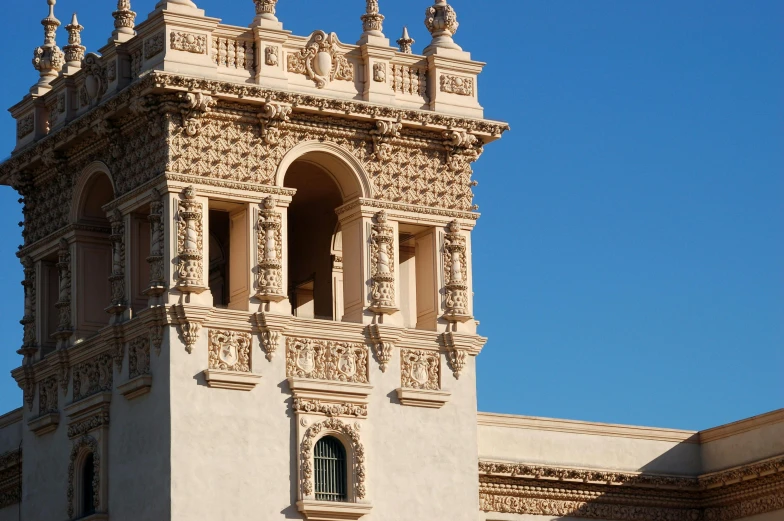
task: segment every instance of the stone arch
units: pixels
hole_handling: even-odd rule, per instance
[[[311,425],[305,432],[301,446],[301,462],[302,496],[306,498],[315,497],[315,486],[313,473],[314,467],[314,449],[317,442],[327,436],[335,437],[343,444],[347,455],[348,472],[349,502],[356,502],[366,497],[366,475],[364,447],[359,437],[359,428],[350,425],[336,418],[330,418],[324,421]]]
[[[104,162],[96,161],[84,168],[80,174],[74,187],[72,201],[69,218],[69,222],[73,223],[77,223],[84,213],[86,206],[89,202],[86,196],[89,196],[92,190],[97,189],[104,193],[109,188],[111,191],[110,201],[114,199],[116,194],[116,185],[110,170]]]
[[[69,518],[74,518],[83,514],[79,512],[77,506],[82,496],[81,483],[81,469],[88,455],[92,454],[93,458],[93,466],[94,476],[93,485],[95,502],[94,507],[95,511],[100,511],[101,469],[101,462],[97,440],[91,436],[85,434],[73,444],[70,456],[70,460],[68,472],[68,512]]]
[[[370,179],[360,162],[349,151],[334,143],[315,141],[307,141],[298,144],[286,153],[278,166],[275,176],[275,186],[284,187],[285,177],[291,165],[296,161],[301,161],[311,163],[327,172],[340,189],[344,203],[357,197],[371,198],[373,193],[372,186]]]

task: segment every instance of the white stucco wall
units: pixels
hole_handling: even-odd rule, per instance
[[[702,452],[703,472],[711,472],[749,463],[784,454],[784,411],[778,411],[765,416],[776,416],[772,422],[754,427],[749,430],[703,443]],[[754,418],[745,421],[753,424]]]
[[[253,336],[252,365],[254,372],[263,375],[260,384],[250,392],[215,389],[206,387],[201,372],[208,366],[206,327],[192,354],[188,354],[183,347],[172,352],[172,519],[179,521],[202,519],[303,519],[297,509],[297,470],[299,447],[285,373],[285,347],[281,346],[270,364]],[[370,397],[368,419],[362,421],[361,436],[366,456],[367,500],[374,506],[366,521],[399,521],[403,519],[434,519],[456,521],[476,521],[479,508],[476,447],[476,406],[474,360],[469,360],[458,382],[442,359],[444,389],[452,392],[449,402],[439,410],[402,406],[397,402],[396,389],[400,386],[399,351],[384,375],[371,356],[370,379],[374,388]]]

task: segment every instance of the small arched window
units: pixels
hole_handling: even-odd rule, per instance
[[[333,501],[338,502],[347,501],[347,484],[346,451],[344,446],[336,437],[326,436],[318,441],[315,446],[314,456],[315,464],[315,484],[316,500],[323,501]]]
[[[83,516],[91,515],[95,513],[95,494],[94,485],[93,485],[95,476],[94,465],[94,456],[92,452],[85,457],[81,475],[82,507],[81,511]]]

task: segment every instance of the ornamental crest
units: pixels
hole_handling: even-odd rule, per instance
[[[297,74],[303,74],[316,83],[319,89],[325,88],[329,82],[336,80],[354,81],[354,71],[353,66],[339,50],[340,43],[335,33],[328,34],[323,31],[319,30],[313,33],[305,48],[294,54],[288,55],[288,71]]]
[[[287,338],[287,377],[294,377],[358,383],[368,383],[368,368],[369,350],[364,344],[297,338]]]
[[[402,349],[401,354],[402,371],[401,376],[401,385],[405,388],[410,388],[430,390],[440,390],[440,357],[439,353],[434,351]]]
[[[249,333],[220,330],[209,330],[209,365],[210,369],[243,372],[250,372],[250,358],[251,336]]]
[[[309,375],[315,368],[315,352],[311,345],[305,345],[303,349],[299,353],[296,364],[303,371]]]

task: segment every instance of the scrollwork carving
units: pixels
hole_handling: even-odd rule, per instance
[[[206,54],[207,50],[207,37],[204,35],[200,35],[188,32],[176,31],[172,31],[170,35],[170,45],[171,49],[181,51],[197,54]]]
[[[445,281],[445,317],[460,320],[465,317],[469,316],[468,297],[468,285],[466,239],[461,233],[461,224],[455,220],[448,227],[448,231],[445,235],[443,254],[443,261]]]
[[[210,112],[217,103],[213,97],[202,93],[182,93],[180,96],[181,101],[180,106],[180,111],[182,118],[182,125],[184,130],[187,135],[193,137],[199,134],[202,123],[201,119],[206,114]]]
[[[474,82],[473,78],[462,77],[454,75],[442,74],[440,77],[440,89],[442,92],[465,96],[474,96]]]
[[[387,224],[388,217],[384,210],[375,215],[376,223],[372,225],[371,240],[371,272],[372,280],[370,309],[377,313],[387,313],[396,309],[395,302],[395,265],[394,242],[394,228]]]
[[[354,70],[353,66],[340,51],[340,43],[335,33],[328,34],[320,30],[313,33],[305,47],[298,53],[288,54],[288,71],[297,74],[303,74],[313,81],[319,89],[323,89],[332,81],[339,80],[354,81]]]
[[[329,403],[318,400],[299,398],[295,398],[292,403],[292,407],[295,412],[312,414],[314,413],[323,414],[329,417],[346,416],[361,418],[367,417],[368,413],[368,408],[367,404],[359,404],[346,402],[336,403]]]
[[[85,435],[73,444],[70,456],[70,461],[68,471],[68,487],[67,491],[68,505],[68,514],[69,518],[74,518],[76,507],[75,491],[76,485],[76,463],[78,458],[85,452],[90,452],[93,456],[93,507],[96,511],[100,511],[101,503],[100,485],[101,483],[101,459],[97,441],[93,437]]]

